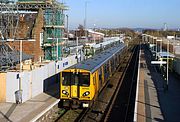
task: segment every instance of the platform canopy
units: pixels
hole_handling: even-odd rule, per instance
[[[176,57],[174,55],[168,52],[161,52],[157,53],[157,56],[160,58],[166,58],[167,57],[172,58]]]

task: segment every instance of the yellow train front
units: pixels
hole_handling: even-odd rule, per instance
[[[60,83],[60,95],[61,105],[70,107],[74,108],[83,107],[90,107],[91,105],[98,95],[99,91],[100,92],[114,72],[122,60],[121,57],[125,51],[126,47],[125,45],[121,43],[117,46],[104,51],[100,54],[93,56],[93,57],[81,62],[74,65],[66,69],[60,74],[61,78]]]

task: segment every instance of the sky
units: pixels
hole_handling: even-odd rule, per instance
[[[94,28],[94,26],[97,28],[116,28],[120,27],[139,28],[153,28],[160,29],[164,27],[164,23],[167,23],[167,27],[170,29],[171,28],[179,28],[180,26],[180,9],[179,4],[180,6],[180,0],[68,0],[63,0],[69,8],[70,9],[64,13],[68,14],[69,22],[69,29],[73,29],[77,28],[79,24],[80,24],[84,25],[85,13],[85,5],[86,1],[87,1],[87,16],[86,21],[88,29],[89,28]]]

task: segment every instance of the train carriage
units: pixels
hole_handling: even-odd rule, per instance
[[[124,53],[126,49],[125,45],[121,43],[121,44],[118,45],[90,58],[86,60],[72,66],[68,68],[61,72],[60,77],[61,75],[60,88],[60,99],[63,106],[68,106],[73,108],[78,107],[89,107],[91,103],[95,100],[99,93],[105,85],[117,67],[120,63],[121,57]]]

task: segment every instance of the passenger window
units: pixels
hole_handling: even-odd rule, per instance
[[[103,80],[102,79],[102,69],[100,68],[98,72],[99,74],[99,81]]]
[[[107,65],[107,72],[109,72],[109,62]]]
[[[107,73],[107,67],[105,63],[104,68],[104,72]]]

